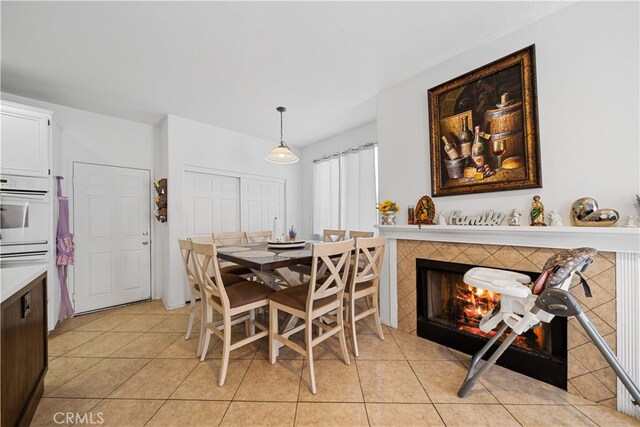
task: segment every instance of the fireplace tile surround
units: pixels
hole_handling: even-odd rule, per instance
[[[437,226],[425,227],[421,230],[411,226],[380,226],[380,235],[390,238],[390,249],[386,265],[389,281],[395,278],[395,286],[389,286],[391,304],[396,300],[395,317],[390,324],[405,332],[416,334],[416,259],[462,263],[488,267],[538,272],[549,257],[558,251],[569,247],[592,246],[600,250],[593,263],[585,274],[593,293],[593,298],[585,298],[582,289],[576,282],[571,290],[590,320],[616,353],[618,341],[618,323],[616,279],[618,254],[632,252],[631,260],[637,262],[638,256],[632,239],[640,238],[639,230],[622,232],[614,230],[624,236],[619,243],[622,250],[617,250],[609,238],[606,244],[597,244],[603,236],[592,239],[592,244],[588,245],[584,235],[590,230],[574,235],[575,230],[561,230],[576,238],[555,240],[550,236],[535,239],[540,246],[521,246],[512,244],[515,240],[528,241],[514,237],[494,237],[509,232],[509,227],[498,227],[502,230],[486,230],[493,227],[473,227]],[[568,319],[568,392],[634,415],[634,409],[629,410],[627,406],[620,407],[619,390],[614,373],[575,319]],[[511,233],[529,235],[531,227],[523,227]],[[618,351],[618,356],[631,374],[636,367],[628,365]],[[631,284],[638,273],[636,265],[631,274]],[[482,238],[484,232],[492,237]],[[637,296],[640,292],[633,291],[632,296]],[[638,352],[638,348],[626,352]],[[553,232],[545,230],[541,234]],[[640,286],[636,278],[635,285]],[[506,244],[498,244],[502,240]]]

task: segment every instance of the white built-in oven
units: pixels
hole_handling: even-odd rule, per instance
[[[0,176],[0,260],[4,262],[11,261],[43,261],[47,259],[50,226],[49,209],[50,203],[48,178],[8,176]]]

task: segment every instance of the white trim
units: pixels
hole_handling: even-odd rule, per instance
[[[617,350],[617,357],[626,371],[636,383],[640,385],[640,313],[638,309],[640,305],[640,255],[636,253],[616,253],[616,296],[617,330],[616,334]],[[617,409],[621,412],[640,418],[640,407],[631,404],[631,396],[618,379],[617,384]]]
[[[562,248],[593,247],[600,251],[640,253],[640,228],[611,227],[540,227],[522,226],[518,227],[506,226],[469,226],[447,225],[425,225],[420,229],[415,225],[377,225],[380,235],[390,238],[409,240],[423,240],[447,242],[488,244],[550,248]]]
[[[4,106],[11,107],[23,110],[26,110],[46,115],[53,116],[54,112],[50,110],[40,108],[29,105],[22,104],[4,100],[5,99],[0,99],[0,104]],[[52,117],[49,118],[52,119]]]
[[[263,175],[249,174],[240,172],[217,169],[193,165],[186,165],[185,163],[183,170],[185,172],[191,172],[209,174],[218,175],[248,179],[252,179],[265,180],[280,183],[286,183],[286,179]]]

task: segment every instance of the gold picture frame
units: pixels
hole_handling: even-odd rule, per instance
[[[542,187],[540,160],[535,59],[535,44],[428,90],[432,196],[434,197]],[[479,126],[479,137],[471,156],[468,143],[464,152],[458,145],[471,135],[475,141],[474,126]],[[464,137],[462,128],[466,120],[468,131]],[[449,145],[445,151],[444,137]]]

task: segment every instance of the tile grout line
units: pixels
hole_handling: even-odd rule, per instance
[[[222,424],[226,416],[229,411],[231,405],[234,401],[235,397],[247,374],[255,358],[256,354],[254,354],[254,355],[250,360],[249,364],[242,377],[238,384],[238,386],[234,392],[224,413],[222,416],[218,425],[219,426]],[[203,349],[204,352],[207,349]],[[214,346],[217,345],[217,342]],[[212,348],[213,351],[213,346]],[[206,362],[206,357],[205,360]],[[216,385],[218,384],[213,384]]]
[[[133,373],[121,383],[105,397],[105,399],[109,399],[110,394],[111,395],[119,389],[135,375],[147,366],[154,359],[148,359],[146,363]],[[130,360],[141,360],[139,359],[127,359]]]
[[[168,401],[170,399],[166,399],[151,416],[145,423],[144,426],[147,426],[149,423],[153,418]],[[150,400],[159,400],[157,399],[147,399]],[[141,400],[139,399],[133,399],[136,400]]]
[[[507,412],[516,422],[522,426],[524,425],[516,418],[516,417],[504,404],[500,403],[501,405]]]
[[[49,395],[63,386],[72,381],[79,376],[90,369],[98,364],[103,360],[107,358],[100,358],[101,360],[88,367],[84,370],[78,373],[73,377],[61,384],[59,386],[48,392],[46,396],[44,395],[41,397],[49,397]],[[94,357],[97,358],[99,357]]]
[[[369,415],[369,411],[367,406],[367,402],[365,396],[361,381],[358,365],[355,355],[354,356],[354,363],[356,368],[356,372],[358,377],[358,381],[363,400],[363,404],[365,409],[365,413],[367,417],[367,421],[370,427],[371,425],[371,420]]]

